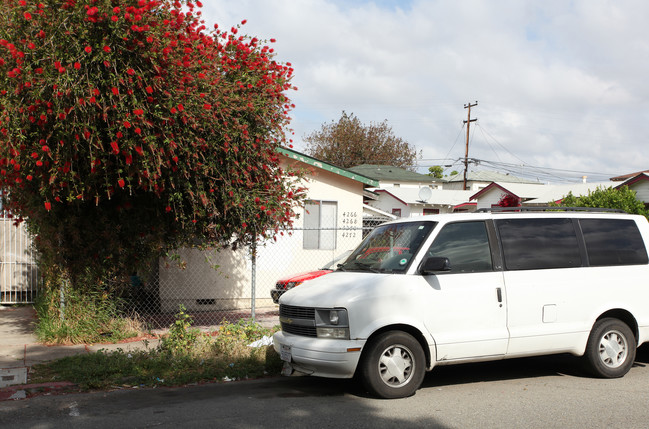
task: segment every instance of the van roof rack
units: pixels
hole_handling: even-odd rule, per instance
[[[487,212],[500,213],[505,212],[509,213],[516,212],[533,212],[556,211],[561,212],[570,211],[600,213],[627,213],[626,211],[621,209],[605,208],[583,207],[574,207],[552,206],[525,206],[521,207],[501,207],[481,208],[476,211],[479,212]]]

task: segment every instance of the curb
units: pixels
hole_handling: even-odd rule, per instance
[[[29,398],[40,395],[48,395],[54,393],[64,393],[75,389],[77,385],[71,382],[53,382],[49,383],[30,384],[10,386],[4,388],[0,388],[0,402],[12,400],[16,400]]]

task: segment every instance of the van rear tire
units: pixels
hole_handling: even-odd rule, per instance
[[[612,318],[607,318],[599,320],[595,323],[589,337],[585,354],[584,356],[588,370],[595,376],[601,378],[618,378],[624,376],[630,369],[635,361],[636,349],[636,340],[634,334],[628,325],[618,319]]]

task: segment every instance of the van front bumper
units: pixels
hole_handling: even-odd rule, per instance
[[[338,378],[352,378],[356,370],[361,354],[362,349],[365,344],[366,340],[349,340],[321,339],[290,334],[281,331],[274,334],[273,339],[274,348],[285,362],[289,362],[292,368],[299,373],[323,377]]]

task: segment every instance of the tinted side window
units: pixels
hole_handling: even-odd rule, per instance
[[[471,272],[488,271],[492,270],[492,261],[487,232],[485,222],[465,222],[448,224],[442,229],[428,250],[428,256],[432,256],[445,257],[449,259],[451,266],[451,272]]]
[[[590,266],[603,266],[648,264],[648,257],[643,240],[635,222],[631,220],[617,219],[581,219],[580,222],[587,250]]]
[[[582,265],[581,257],[575,229],[571,219],[540,218],[542,219],[510,219],[497,221],[496,225],[500,235],[503,249],[505,267],[509,270],[542,269],[578,267]]]

